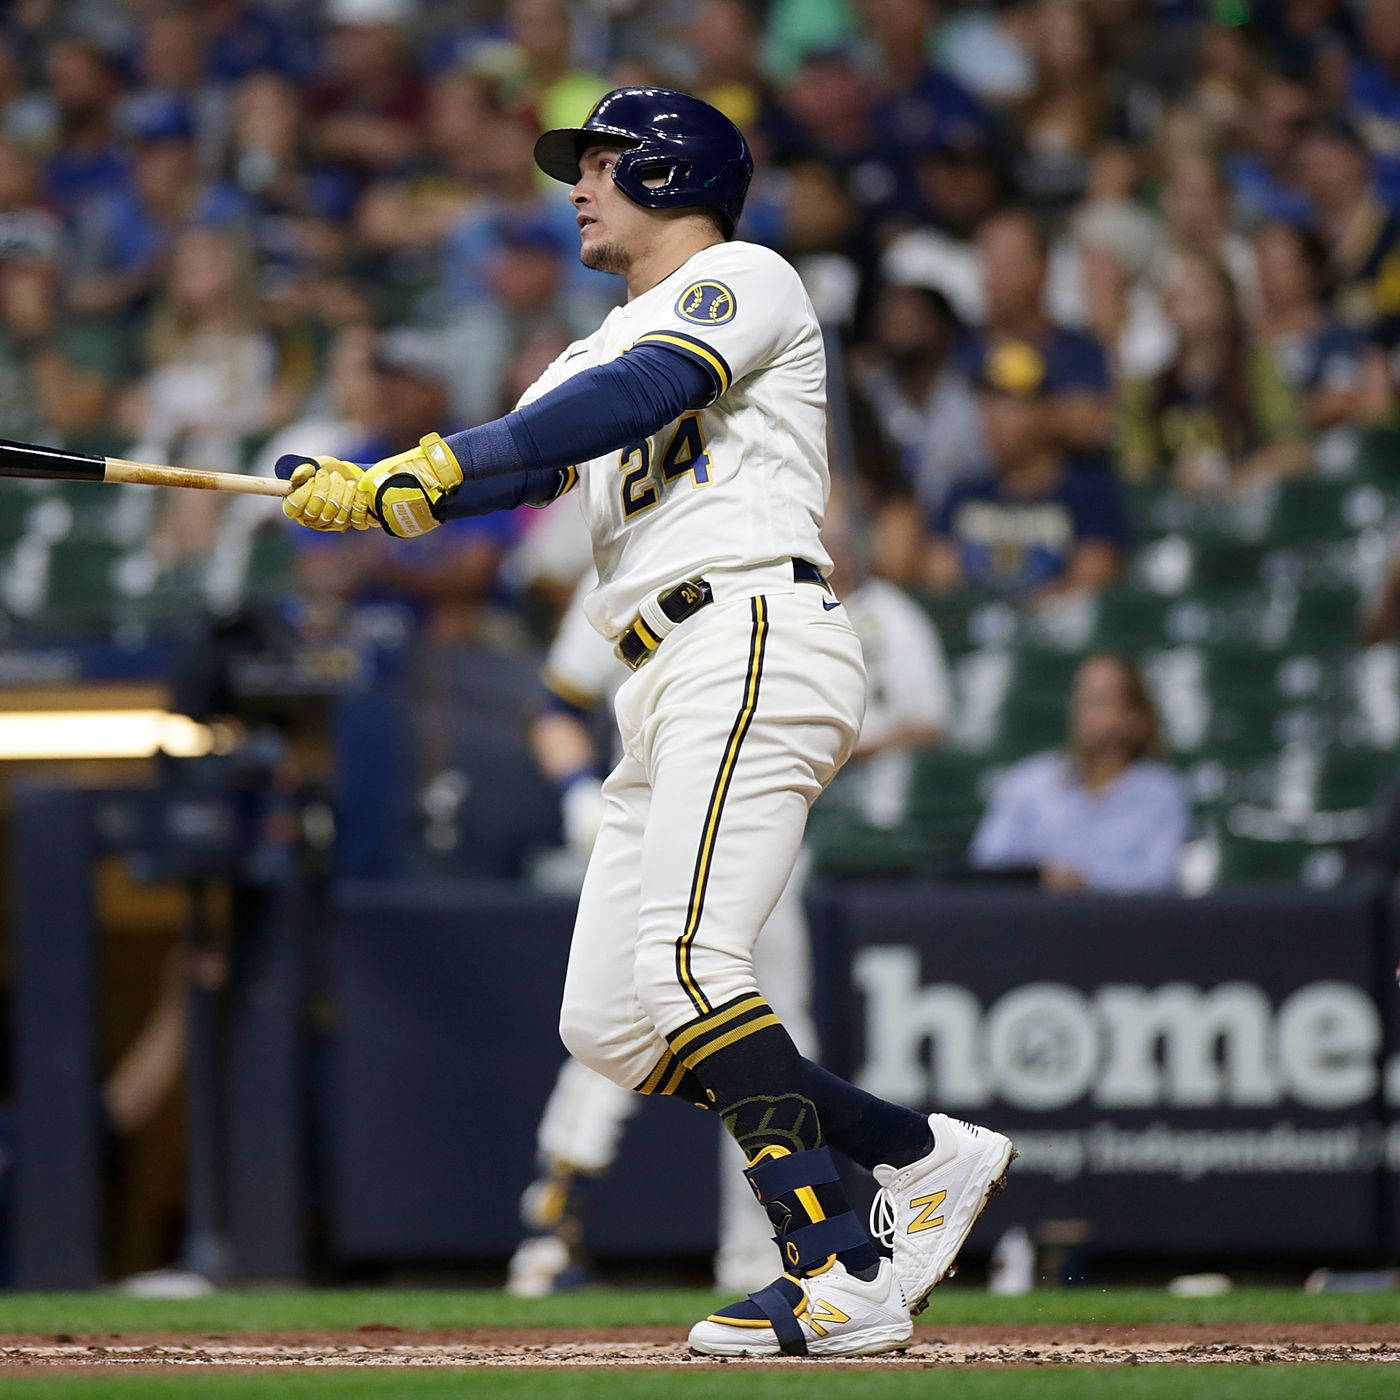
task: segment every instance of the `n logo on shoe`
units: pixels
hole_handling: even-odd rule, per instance
[[[827,1329],[821,1324],[843,1324],[850,1321],[850,1317],[838,1308],[825,1300],[819,1299],[810,1308],[807,1320],[813,1331],[819,1337],[828,1336]]]
[[[909,1235],[936,1228],[944,1224],[944,1216],[932,1214],[944,1203],[947,1191],[939,1191],[929,1195],[913,1199],[909,1204],[918,1212],[906,1231]]]

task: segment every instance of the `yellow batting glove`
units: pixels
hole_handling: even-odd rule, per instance
[[[398,538],[415,537],[435,528],[440,523],[435,511],[443,500],[463,482],[463,473],[454,455],[440,435],[433,433],[422,438],[417,448],[377,462],[366,469],[357,486],[358,493],[371,518],[376,519],[387,533]]]
[[[364,530],[369,528],[369,519],[356,489],[364,472],[355,464],[331,457],[321,456],[297,466],[289,479],[294,490],[283,500],[283,511],[287,517],[308,528],[329,532],[343,532],[350,529]]]

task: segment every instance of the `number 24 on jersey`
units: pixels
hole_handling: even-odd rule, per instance
[[[659,477],[653,470],[650,442],[646,440],[623,449],[619,459],[619,467],[624,473],[621,485],[622,516],[627,520],[658,505],[666,485],[680,477],[690,474],[693,488],[710,483],[710,459],[701,428],[699,414],[689,413],[678,419],[667,447],[661,454]]]

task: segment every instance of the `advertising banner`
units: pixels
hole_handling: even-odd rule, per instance
[[[1382,923],[1367,891],[1252,890],[1205,900],[1079,897],[907,885],[844,888],[827,956],[846,969],[842,1038],[826,1042],[844,1061],[836,1067],[882,1096],[995,1126],[1015,1138],[1023,1154],[980,1236],[984,1245],[1000,1225],[1062,1223],[1061,1234],[1103,1251],[1317,1255],[1375,1252],[1386,1228],[1384,1172],[1397,1162],[1400,1048],[1385,1036],[1390,1010],[1376,976]]]

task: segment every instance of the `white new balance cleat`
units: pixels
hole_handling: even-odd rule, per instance
[[[907,1347],[914,1327],[890,1261],[881,1258],[877,1276],[868,1283],[852,1276],[837,1259],[818,1275],[800,1278],[788,1273],[772,1285],[694,1325],[688,1337],[693,1351],[712,1356],[754,1356],[793,1355],[850,1356],[875,1354]]]
[[[895,1273],[914,1316],[924,1310],[934,1287],[953,1272],[957,1256],[988,1201],[1004,1187],[1011,1162],[1018,1154],[1010,1139],[991,1130],[935,1113],[928,1120],[936,1143],[931,1153],[902,1168],[881,1164],[873,1169],[880,1188],[871,1206],[870,1232],[892,1252]]]

